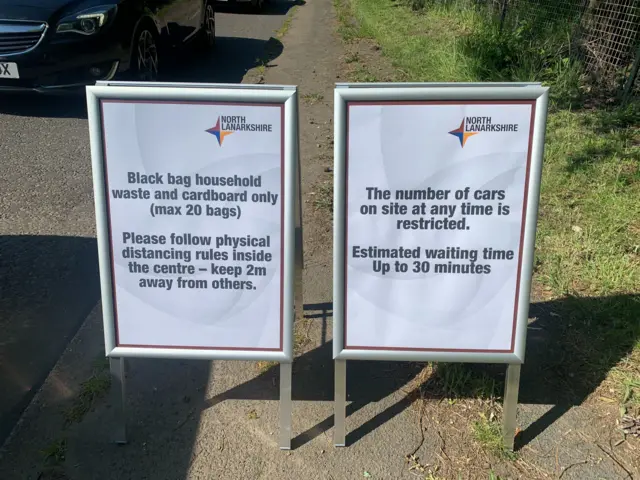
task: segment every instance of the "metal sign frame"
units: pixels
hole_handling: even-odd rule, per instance
[[[334,93],[334,220],[333,295],[334,307],[333,336],[333,355],[335,362],[335,416],[334,443],[338,446],[345,446],[346,366],[346,360],[427,361],[491,363],[505,363],[509,365],[505,393],[504,426],[505,444],[508,448],[513,448],[520,365],[524,362],[530,291],[537,221],[540,184],[545,137],[548,97],[548,88],[538,83],[418,83],[392,84],[376,83],[372,84],[337,84]],[[347,220],[345,191],[348,179],[346,175],[348,120],[348,105],[363,102],[368,103],[446,101],[453,103],[472,101],[531,102],[535,110],[533,118],[530,158],[530,165],[526,209],[520,273],[518,280],[520,285],[516,300],[516,313],[513,348],[509,351],[449,351],[405,349],[399,350],[381,348],[369,349],[345,348],[346,251],[345,247]]]
[[[125,358],[135,357],[179,359],[271,361],[280,362],[280,448],[289,450],[291,439],[291,369],[293,358],[293,326],[297,308],[302,313],[302,233],[300,193],[298,95],[296,86],[262,85],[113,82],[100,82],[86,88],[93,174],[103,316],[106,356],[110,358],[111,371],[115,386],[114,391],[121,420],[116,433],[116,442],[126,443],[125,414]],[[281,105],[283,110],[283,157],[282,170],[283,209],[281,286],[282,290],[281,337],[281,348],[277,350],[206,348],[121,346],[117,344],[113,277],[107,189],[105,184],[104,131],[101,105],[103,101],[144,102],[174,102],[265,105]]]

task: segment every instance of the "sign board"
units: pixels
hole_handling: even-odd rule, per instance
[[[294,306],[295,249],[298,178],[297,92],[295,87],[243,87],[171,84],[151,86],[115,84],[87,88],[106,348],[108,357],[149,357],[291,361]]]
[[[536,84],[490,85],[360,85],[340,85],[335,92],[334,277],[334,359],[491,362],[517,364],[523,363],[547,108],[547,89]]]

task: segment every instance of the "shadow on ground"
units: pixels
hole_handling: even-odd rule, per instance
[[[64,350],[68,343],[99,299],[99,283],[96,240],[90,238],[39,236],[0,236],[0,349],[0,444],[7,435]]]
[[[113,464],[103,472],[105,479],[136,478],[165,471],[169,478],[186,478],[192,457],[204,448],[224,451],[224,434],[214,429],[198,433],[202,412],[222,402],[238,400],[275,400],[279,398],[278,376],[279,368],[275,366],[251,379],[213,397],[206,398],[206,387],[211,376],[210,362],[170,360],[136,359],[127,373],[127,403],[135,406],[136,415],[128,418],[130,448],[109,444],[104,434],[118,424],[114,408],[100,408],[88,413],[81,423],[67,431],[66,465],[73,465],[73,478],[92,478],[99,465]],[[573,406],[581,404],[600,384],[613,366],[631,350],[640,337],[636,320],[632,319],[640,303],[640,295],[623,295],[603,298],[566,298],[533,304],[531,310],[532,321],[529,328],[527,360],[522,373],[521,403],[555,405],[520,434],[518,444],[524,445],[550,426]],[[419,375],[424,365],[411,362],[381,362],[349,361],[348,366],[348,416],[397,392],[393,404],[347,433],[347,445],[352,445],[401,413],[419,399],[472,398],[495,395],[503,386],[505,367],[500,365],[439,364],[430,376]],[[332,401],[334,384],[331,341],[295,358],[292,396],[294,401]],[[293,438],[292,448],[300,448],[332,428],[333,416],[328,417]],[[305,305],[305,318],[322,322],[325,333],[332,310],[331,303]]]
[[[534,319],[529,325],[526,362],[523,368],[519,403],[555,405],[519,435],[516,441],[518,449],[527,444],[561,417],[573,406],[582,404],[607,376],[610,370],[629,354],[640,339],[640,327],[635,316],[640,308],[640,295],[622,295],[613,297],[593,298],[570,297],[531,305],[530,314]],[[506,367],[499,365],[438,364],[434,373],[408,395],[347,435],[347,444],[352,444],[400,413],[418,398],[473,398],[502,395]],[[424,366],[411,362],[379,362],[349,361],[347,379],[348,401],[347,416],[352,414],[370,403],[377,402],[395,392],[417,376]],[[297,358],[294,364],[293,400],[331,401],[333,397],[333,373],[332,346],[329,342]],[[275,367],[255,378],[205,402],[205,408],[232,399],[275,400],[279,397],[277,383],[272,380],[279,370]],[[329,417],[322,422],[297,436],[293,441],[293,448],[300,447],[333,427],[333,417]],[[332,304],[305,305],[305,317],[323,321],[323,339],[326,338],[326,321],[332,314]]]
[[[516,447],[521,448],[529,443],[562,416],[573,406],[582,404],[600,385],[613,367],[629,354],[640,341],[640,323],[637,318],[637,313],[640,309],[640,294],[632,294],[609,297],[593,298],[569,297],[554,301],[533,304],[529,315],[537,319],[529,327],[526,359],[523,367],[520,401],[524,403],[554,405],[551,409],[521,433],[516,440]]]
[[[212,54],[199,55],[182,52],[167,59],[167,66],[159,81],[199,83],[240,83],[247,71],[255,67],[272,61],[283,52],[283,44],[273,37],[268,40],[234,37],[218,37],[216,50]],[[79,91],[59,95],[25,94],[12,94],[0,96],[0,114],[23,116],[62,118],[87,118],[86,102],[83,89]]]

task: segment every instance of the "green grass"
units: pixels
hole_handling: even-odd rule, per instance
[[[504,447],[504,442],[501,429],[501,423],[494,419],[488,419],[485,414],[481,414],[479,419],[472,424],[472,431],[474,438],[485,450],[501,459],[515,460],[518,456]]]
[[[475,371],[472,365],[461,363],[439,363],[435,365],[435,371],[434,380],[438,383],[441,390],[451,403],[460,398],[474,398],[486,400],[493,400],[500,395],[500,390],[502,386],[497,384],[496,380],[483,371]]]
[[[474,12],[462,13],[454,22],[446,9],[429,9],[419,16],[407,8],[400,8],[389,0],[350,0],[337,0],[338,15],[348,32],[348,38],[354,36],[374,39],[382,48],[383,52],[397,69],[406,73],[415,81],[472,81],[468,65],[469,60],[463,53],[459,45],[459,37],[471,29],[476,21]]]
[[[550,86],[551,106],[548,122],[542,182],[535,265],[535,281],[545,300],[562,299],[563,311],[554,313],[563,317],[560,345],[571,360],[564,366],[595,389],[605,376],[610,381],[623,408],[639,410],[637,404],[640,397],[640,295],[640,100],[628,105],[586,109],[598,99],[588,97],[589,90],[571,53],[573,41],[564,21],[511,25],[501,33],[497,28],[496,21],[480,10],[469,8],[469,2],[441,2],[414,0],[334,0],[347,42],[359,38],[369,38],[379,45],[396,70],[394,81],[540,81]],[[488,378],[474,378],[465,367],[447,367],[438,373],[444,387],[453,397],[476,389],[480,395],[496,394]],[[357,81],[369,81],[367,65],[356,65],[361,72]],[[316,206],[329,205],[323,193],[315,198]],[[477,431],[485,437],[490,437],[487,425],[480,424]]]
[[[549,118],[538,231],[537,270],[539,280],[558,294],[584,294],[600,296],[637,291],[640,281],[640,157],[637,141],[640,130],[631,125],[603,129],[602,117],[610,113],[560,111]]]

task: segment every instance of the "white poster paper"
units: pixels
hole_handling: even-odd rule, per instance
[[[259,350],[282,351],[282,294],[283,158],[283,105],[250,105],[102,100],[105,178],[107,195],[114,292],[114,303],[117,346]]]
[[[365,104],[350,103],[348,107],[345,277],[345,349],[371,349],[455,352],[513,352],[523,237],[523,226],[531,148],[531,134],[534,101],[504,102],[481,101],[464,103],[453,102]]]

